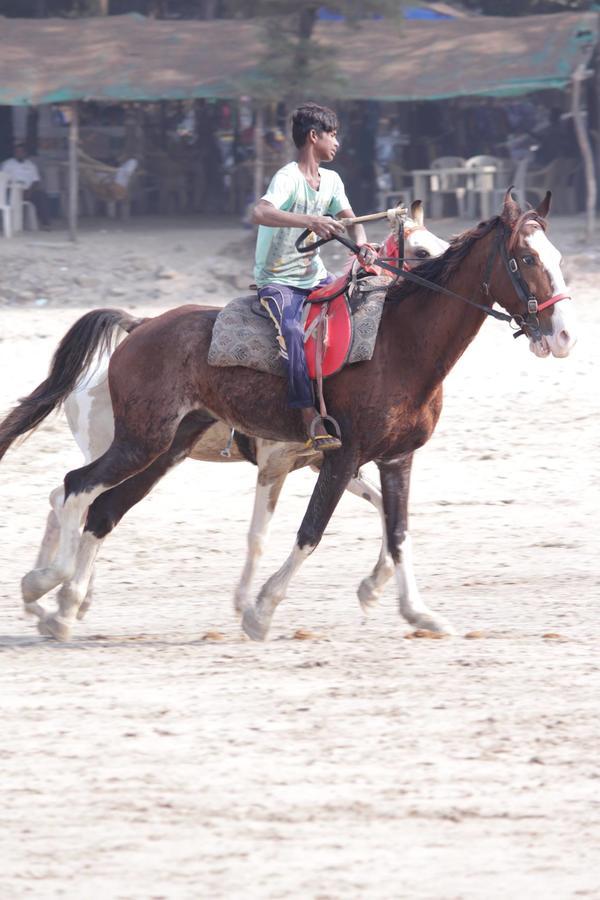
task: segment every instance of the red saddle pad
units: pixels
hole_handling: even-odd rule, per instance
[[[308,331],[322,312],[326,314],[326,325],[324,345],[324,354],[322,370],[324,377],[332,375],[339,371],[345,364],[350,351],[353,331],[351,313],[346,295],[343,293],[326,303],[311,303],[304,330]],[[311,379],[316,379],[316,326],[304,344],[309,375]],[[326,286],[332,294],[335,284]],[[318,292],[324,292],[326,288],[321,288]]]

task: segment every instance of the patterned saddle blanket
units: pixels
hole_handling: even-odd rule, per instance
[[[324,377],[335,374],[345,365],[370,360],[373,354],[386,292],[390,282],[388,276],[370,276],[351,283],[347,292],[328,302],[325,329],[323,369]],[[219,314],[216,320],[208,356],[209,364],[222,367],[241,366],[284,377],[285,371],[274,325],[267,313],[260,305],[255,294],[237,298],[229,302]],[[304,307],[305,347],[310,378],[316,378],[316,343],[315,324],[321,310],[321,303],[306,303]]]

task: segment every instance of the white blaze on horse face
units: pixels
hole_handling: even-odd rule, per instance
[[[552,331],[549,335],[543,335],[541,341],[530,341],[530,348],[537,357],[545,357],[551,353],[556,357],[566,357],[576,342],[576,320],[574,304],[570,296],[560,267],[561,255],[548,238],[542,228],[537,227],[525,239],[530,248],[536,253],[550,280],[553,295],[562,294],[569,295],[564,299],[559,301],[553,306],[551,319]]]

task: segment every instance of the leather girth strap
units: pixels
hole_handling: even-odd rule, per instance
[[[321,305],[315,337],[316,341],[315,370],[319,403],[319,410],[321,417],[327,416],[327,411],[323,391],[323,364],[325,349],[325,338],[327,313],[329,303],[326,301]]]

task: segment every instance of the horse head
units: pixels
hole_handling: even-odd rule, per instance
[[[545,357],[551,354],[556,357],[566,357],[576,342],[576,323],[574,305],[561,270],[561,254],[548,238],[546,232],[546,218],[550,209],[551,193],[547,192],[545,198],[537,208],[523,211],[508,189],[499,219],[501,231],[500,248],[505,266],[494,265],[493,282],[490,274],[490,286],[507,311],[515,316],[529,339],[531,351],[538,357]]]
[[[381,247],[379,254],[384,259],[403,259],[403,266],[404,270],[410,270],[424,261],[441,256],[449,246],[448,242],[433,234],[424,224],[424,216],[422,200],[416,200],[411,203],[410,215],[404,215],[400,221],[401,225],[399,229],[395,228],[388,236]],[[389,274],[382,269],[378,269],[376,263],[372,270],[376,274]]]
[[[424,216],[422,200],[416,200],[411,203],[410,212],[410,217],[407,217],[404,223],[404,255],[406,259],[406,268],[411,269],[425,259],[441,256],[449,246],[448,242],[433,234],[424,224]]]

